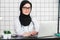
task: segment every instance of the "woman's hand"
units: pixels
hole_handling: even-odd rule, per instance
[[[24,32],[23,35],[25,37],[33,36],[38,34],[38,32],[34,31],[30,32]]]
[[[24,32],[23,36],[26,37],[27,37],[31,36],[31,32]]]
[[[32,31],[31,34],[33,36],[38,34],[38,32],[34,31]]]

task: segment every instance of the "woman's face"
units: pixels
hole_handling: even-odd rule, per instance
[[[28,15],[29,15],[31,11],[31,7],[29,3],[26,3],[22,8],[22,10],[23,14]]]

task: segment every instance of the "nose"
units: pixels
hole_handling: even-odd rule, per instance
[[[27,12],[29,9],[26,9]]]

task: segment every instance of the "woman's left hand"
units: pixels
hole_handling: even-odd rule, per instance
[[[32,31],[31,34],[33,36],[38,34],[38,32],[34,31]]]

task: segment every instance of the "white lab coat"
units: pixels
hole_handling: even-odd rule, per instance
[[[15,31],[17,35],[22,35],[24,32],[30,32],[33,31],[33,28],[35,28],[35,31],[39,32],[39,24],[38,24],[38,21],[35,18],[32,18],[33,23],[31,22],[29,26],[25,26],[25,27],[22,26],[22,28],[19,20],[19,17],[17,17],[15,18]],[[33,24],[34,23],[34,25]],[[33,27],[34,26],[34,27]]]

